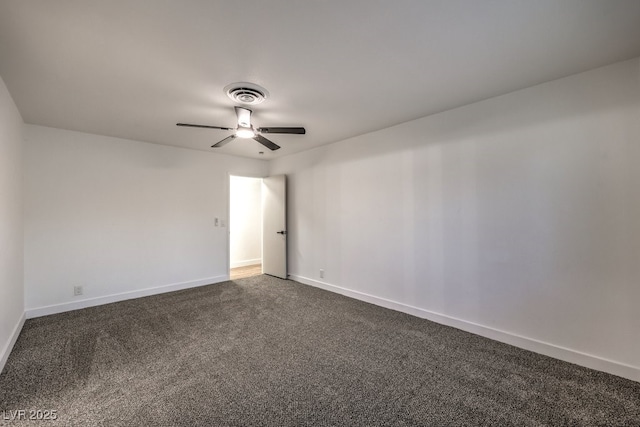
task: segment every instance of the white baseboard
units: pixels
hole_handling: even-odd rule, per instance
[[[217,283],[229,280],[228,274],[219,276],[191,281],[155,287],[92,298],[89,298],[76,301],[34,308],[30,308],[26,309],[26,318],[29,319],[54,314],[85,308],[101,305],[137,298],[175,291]]]
[[[0,353],[0,372],[2,372],[10,354],[17,340],[25,322],[26,318],[25,313],[23,313],[14,328],[11,335],[9,340],[4,347]]]
[[[239,261],[235,261],[230,263],[230,268],[235,268],[248,266],[253,265],[259,264],[263,263],[261,258],[256,258],[258,259],[254,259]]]
[[[291,274],[290,279],[308,285],[320,288],[379,306],[412,315],[465,331],[524,349],[578,365],[612,374],[635,381],[640,382],[640,368],[545,342],[485,326],[464,320],[368,294],[300,276]]]

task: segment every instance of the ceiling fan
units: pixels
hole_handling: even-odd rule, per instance
[[[237,117],[237,127],[234,128],[184,123],[177,123],[177,126],[202,128],[226,130],[234,131],[235,133],[212,145],[212,148],[220,148],[236,138],[251,138],[273,151],[278,150],[280,146],[261,135],[264,134],[305,134],[306,130],[302,127],[260,127],[255,129],[251,123],[251,110],[246,108],[235,106],[235,110]]]

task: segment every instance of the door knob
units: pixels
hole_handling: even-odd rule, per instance
[[[287,233],[287,231],[285,230],[281,230],[283,231],[278,231],[277,234],[279,234],[286,235]]]

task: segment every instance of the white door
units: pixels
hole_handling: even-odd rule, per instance
[[[262,191],[263,225],[262,252],[263,259],[262,268],[263,273],[285,279],[287,279],[287,242],[286,219],[286,179],[285,175],[263,178]]]

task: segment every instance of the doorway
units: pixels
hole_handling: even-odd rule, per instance
[[[262,274],[262,178],[236,176],[230,175],[230,214],[229,218],[230,254],[230,279],[233,280]]]

